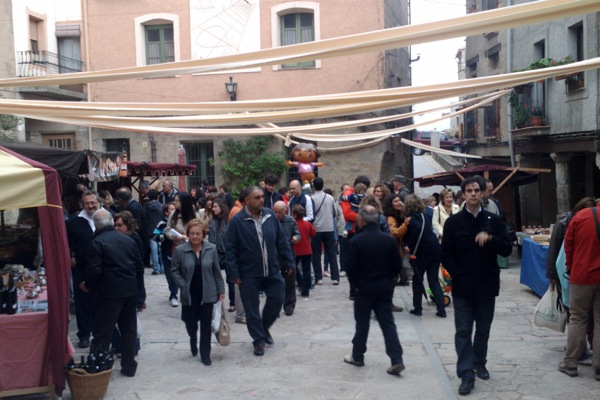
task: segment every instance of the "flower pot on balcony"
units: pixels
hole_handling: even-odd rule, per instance
[[[542,126],[544,117],[540,116],[532,116],[530,120],[531,124],[531,126]]]

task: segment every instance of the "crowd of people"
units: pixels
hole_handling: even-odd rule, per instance
[[[473,391],[475,378],[487,380],[491,377],[486,367],[488,341],[501,279],[499,265],[512,251],[501,204],[492,197],[493,183],[478,176],[465,178],[458,194],[446,188],[437,196],[422,199],[410,192],[405,176],[396,175],[388,182],[371,183],[368,177],[360,175],[351,184],[343,184],[337,198],[321,177],[315,178],[309,192],[296,179],[277,191],[278,179],[271,176],[241,191],[235,201],[225,186],[194,187],[188,192],[177,190],[169,180],[164,181],[160,191],[143,182],[139,203],[127,187],[118,188],[113,199],[109,192],[84,191],[81,198],[82,210],[67,221],[79,342],[79,347],[98,346],[109,352],[114,331],[118,331],[123,374],[134,377],[136,369],[136,313],[145,310],[144,268],[151,268],[151,275],[166,275],[169,306],[181,308],[181,317],[190,340],[190,353],[211,366],[211,321],[216,301],[228,301],[227,311],[235,313],[235,322],[246,324],[256,356],[262,356],[275,341],[270,329],[280,315],[292,316],[296,308],[296,294],[309,299],[311,291],[327,282],[336,287],[345,276],[350,285],[349,300],[353,301],[356,330],[351,353],[343,361],[358,367],[363,366],[370,319],[374,316],[380,325],[391,365],[386,372],[398,376],[405,368],[393,314],[404,309],[392,303],[394,287],[412,285],[411,316],[423,317],[422,300],[430,294],[436,306],[435,317],[446,318],[444,297],[439,280],[440,264],[452,275],[457,373],[461,381],[459,394],[466,395]],[[571,376],[577,375],[575,361],[582,351],[581,337],[587,330],[590,298],[595,295],[586,289],[574,290],[577,307],[570,309],[576,325],[560,370]],[[565,251],[573,253],[578,234],[565,233],[568,219],[557,242],[565,241]],[[112,245],[126,247],[132,256],[117,259],[107,250]],[[550,277],[554,285],[558,281],[555,270]],[[264,296],[264,307],[260,310],[260,296]],[[119,290],[108,290],[113,283]]]

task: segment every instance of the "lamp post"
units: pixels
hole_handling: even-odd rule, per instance
[[[237,93],[237,83],[233,82],[233,78],[229,76],[229,82],[225,82],[225,87],[230,97],[230,101],[236,101]]]

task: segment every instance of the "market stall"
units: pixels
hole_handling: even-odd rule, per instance
[[[46,270],[48,311],[27,313],[12,315],[0,315],[0,380],[0,397],[47,391],[61,395],[65,387],[65,378],[64,365],[69,352],[68,337],[69,303],[69,253],[61,199],[61,181],[57,171],[41,163],[34,161],[4,147],[0,146],[0,211],[37,207],[44,264]]]

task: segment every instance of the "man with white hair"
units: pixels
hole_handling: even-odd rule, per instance
[[[93,332],[92,351],[99,351],[108,352],[115,325],[117,325],[121,334],[121,373],[126,376],[134,377],[138,366],[135,360],[137,329],[136,307],[137,299],[137,273],[144,270],[141,255],[135,241],[129,237],[115,230],[113,218],[108,211],[101,209],[94,213],[93,219],[96,231],[89,248],[88,262],[85,273],[85,280],[79,286],[83,292],[94,291],[98,299],[95,311],[95,316]]]

